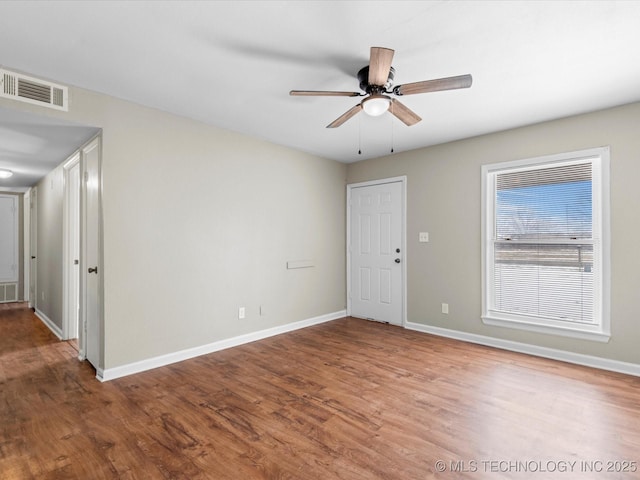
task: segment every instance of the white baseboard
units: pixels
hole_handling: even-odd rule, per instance
[[[58,338],[58,339],[62,340],[62,332],[61,328],[57,327],[53,321],[47,317],[47,315],[35,308],[35,314]]]
[[[120,366],[106,369],[98,369],[95,376],[102,382],[111,380],[179,362],[184,360],[253,342],[259,340],[300,329],[345,317],[346,309],[336,312],[259,331],[246,334],[200,346]]]
[[[405,326],[408,329],[463,341],[541,357],[605,370],[637,376],[640,376],[640,364],[636,364],[576,353],[496,338],[432,326],[417,323],[407,322]]]

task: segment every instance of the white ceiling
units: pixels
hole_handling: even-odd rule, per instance
[[[71,155],[82,145],[95,136],[99,129],[87,126],[70,123],[55,119],[0,107],[0,168],[9,169],[15,174],[7,179],[0,179],[0,191],[20,191],[35,184],[43,177]]]
[[[104,93],[346,163],[386,155],[393,148],[398,152],[640,100],[640,1],[252,1],[2,2],[0,21],[0,63],[7,68]],[[360,100],[353,97],[289,97],[290,89],[358,91],[357,71],[368,63],[370,46],[394,48],[395,85],[469,73],[475,81],[470,89],[405,96],[401,101],[424,119],[409,128],[387,113],[376,119],[361,113],[336,130],[324,127]]]

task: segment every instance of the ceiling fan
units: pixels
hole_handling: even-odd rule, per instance
[[[388,111],[408,126],[413,125],[421,121],[421,117],[390,95],[399,96],[465,88],[469,88],[473,82],[470,74],[398,85],[392,88],[395,71],[391,64],[395,50],[381,47],[370,47],[370,64],[360,70],[357,75],[362,92],[291,90],[290,96],[346,96],[351,97],[366,96],[363,101],[350,109],[327,126],[327,128],[337,128],[362,110],[369,115],[378,116]]]

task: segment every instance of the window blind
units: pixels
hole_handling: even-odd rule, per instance
[[[521,239],[560,239],[592,238],[592,193],[591,162],[587,163],[504,173],[496,175],[496,235],[498,239],[510,240]]]
[[[493,248],[493,309],[497,311],[564,321],[590,324],[594,322],[594,249],[592,203],[592,162],[583,162],[530,168],[517,171],[506,171],[495,174],[495,217]]]

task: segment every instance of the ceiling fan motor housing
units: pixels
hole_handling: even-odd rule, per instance
[[[394,77],[395,71],[393,67],[390,68],[387,80],[384,85],[376,86],[378,85],[370,85],[368,80],[369,78],[369,66],[365,66],[358,72],[357,76],[359,81],[360,89],[370,94],[373,93],[383,93],[392,85]]]

